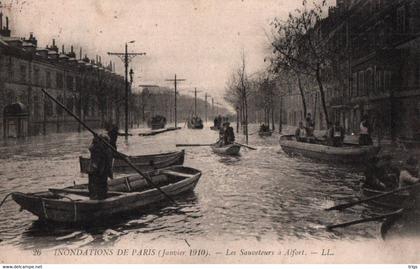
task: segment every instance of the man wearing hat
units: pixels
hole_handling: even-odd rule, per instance
[[[104,139],[107,143],[111,143],[109,137],[103,134],[94,137],[90,146],[89,149],[91,155],[90,160],[88,171],[89,182],[88,185],[89,195],[90,199],[95,200],[101,200],[106,199],[107,196],[108,186],[107,182],[108,178],[113,178],[112,170],[113,154],[112,150],[103,142]]]

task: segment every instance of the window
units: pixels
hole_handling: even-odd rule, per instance
[[[365,76],[365,95],[370,95],[374,89],[374,82],[373,73],[371,68],[370,68],[366,71]]]
[[[356,72],[352,74],[351,92],[351,96],[358,96],[358,76],[357,72]]]
[[[406,13],[405,6],[404,6],[397,8],[397,32],[400,33],[405,33],[406,31]]]
[[[73,83],[74,85],[73,81],[73,77],[71,76],[67,76],[66,80],[66,84],[67,88],[69,91],[73,91]]]
[[[382,92],[384,91],[383,78],[383,70],[379,69],[377,69],[376,72],[376,92]]]
[[[14,65],[11,57],[9,57],[8,66],[9,79],[12,80],[14,79]]]
[[[35,85],[40,85],[40,73],[38,68],[34,68],[34,81],[33,81]]]
[[[384,87],[386,92],[389,92],[391,89],[391,72],[389,71],[384,71]]]
[[[61,73],[57,73],[56,78],[56,85],[57,89],[63,89],[63,75]]]
[[[51,88],[51,74],[48,70],[46,73],[46,86],[47,88]]]
[[[44,112],[46,116],[53,116],[53,105],[52,101],[48,98],[47,99],[43,99],[45,100],[44,107]]]
[[[26,66],[25,65],[21,65],[20,68],[20,72],[21,76],[20,78],[22,83],[25,83],[27,78],[26,73],[27,73],[26,68]]]
[[[56,107],[56,111],[57,115],[61,116],[63,113],[63,109],[61,108],[62,107],[57,105]],[[63,102],[63,98],[60,94],[57,98],[58,101],[62,103]]]
[[[40,110],[39,97],[36,93],[33,97],[33,101],[34,107],[33,106],[34,112],[34,117],[35,119],[39,119],[40,115]]]
[[[360,71],[358,75],[358,94],[359,96],[363,96],[364,94],[365,89],[364,88],[364,72],[362,71]]]

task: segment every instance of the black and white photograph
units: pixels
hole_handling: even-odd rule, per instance
[[[415,269],[420,257],[420,0],[11,0],[0,0],[0,264],[33,264],[36,269],[45,264],[369,264],[398,264]]]

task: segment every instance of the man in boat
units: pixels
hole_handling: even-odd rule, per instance
[[[419,173],[418,160],[413,156],[411,156],[406,162],[404,166],[401,170],[399,178],[399,188],[405,187],[419,182],[420,181],[419,177]],[[402,194],[407,195],[414,195],[414,191],[407,191],[402,193]]]
[[[369,121],[368,115],[364,114],[360,123],[359,141],[359,145],[363,145],[361,146],[368,145],[372,145],[373,143],[372,139],[371,138],[371,127]]]
[[[365,187],[378,190],[390,190],[395,189],[398,185],[398,180],[400,172],[399,169],[395,167],[392,163],[392,155],[385,155],[379,158],[375,156],[369,160],[366,164],[365,177],[365,181],[363,185]]]
[[[295,137],[297,141],[302,142],[307,142],[307,131],[305,127],[303,126],[303,122],[299,122],[299,126],[296,130],[295,133]]]
[[[314,121],[312,119],[311,113],[308,113],[306,119],[305,118],[306,123],[305,125],[307,133],[308,138],[309,137],[313,137],[314,136],[314,132],[315,126]]]
[[[101,138],[107,142],[110,143],[109,137],[105,135],[100,135],[100,137],[95,136],[93,139],[89,149],[91,155],[90,160],[88,171],[89,182],[88,185],[89,195],[90,199],[95,200],[101,200],[106,199],[107,196],[108,186],[107,182],[108,178],[113,178],[112,168],[113,154],[112,150],[101,140]]]
[[[115,125],[110,122],[106,122],[105,125],[105,129],[107,132],[109,139],[110,144],[117,150],[117,142],[118,136],[125,136],[125,134],[123,133],[119,133],[119,129],[117,125]]]
[[[223,140],[224,138],[224,144],[226,145],[233,144],[235,140],[235,137],[233,128],[231,127],[229,122],[225,122],[227,123],[224,123],[224,135]]]
[[[343,127],[340,126],[340,122],[338,121],[336,121],[333,127],[329,129],[328,137],[330,141],[330,144],[335,147],[341,147],[343,144],[344,139],[345,135],[345,131]]]

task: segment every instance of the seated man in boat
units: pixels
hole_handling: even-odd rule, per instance
[[[340,122],[338,121],[336,121],[333,127],[331,127],[328,133],[328,137],[331,145],[335,147],[341,147],[343,144],[344,139],[345,135],[345,131],[343,127],[340,126]]]
[[[302,142],[307,142],[307,133],[306,129],[303,125],[303,122],[299,122],[299,127],[296,129],[295,133],[295,137],[297,141]]]
[[[419,173],[418,160],[413,156],[411,156],[406,162],[404,166],[401,170],[399,180],[399,188],[405,187],[411,185],[418,183],[420,181],[419,177]],[[414,189],[410,191],[407,191],[401,193],[404,195],[415,195]]]
[[[90,154],[90,161],[88,171],[89,181],[88,186],[90,199],[95,200],[104,200],[107,196],[108,186],[107,182],[108,178],[113,178],[112,169],[113,153],[106,144],[102,142],[101,138],[109,143],[109,138],[105,135],[100,135],[100,137],[94,137],[92,143],[89,148]]]
[[[375,156],[369,160],[366,164],[365,177],[365,181],[363,187],[369,188],[377,190],[391,190],[397,187],[398,185],[399,169],[393,166],[391,161],[393,157],[389,155],[385,155],[379,158]]]
[[[234,131],[232,127],[231,127],[229,122],[227,122],[223,125],[225,126],[224,130],[224,145],[229,145],[234,143],[235,139]]]
[[[217,146],[221,146],[220,147],[224,145],[225,128],[225,124],[222,125],[224,126],[220,126],[219,131],[219,138],[218,142],[215,143],[219,145]]]

